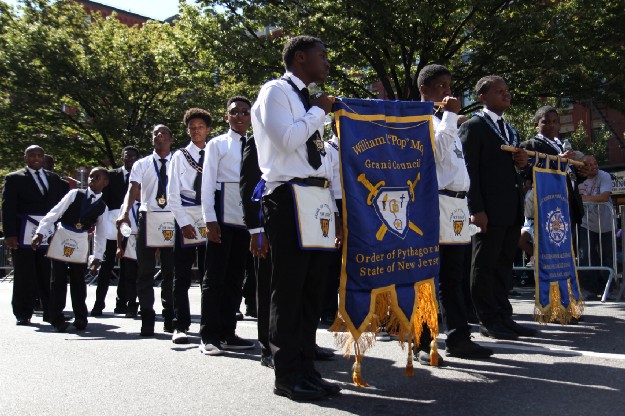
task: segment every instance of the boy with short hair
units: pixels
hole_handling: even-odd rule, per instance
[[[508,284],[523,221],[523,199],[521,178],[518,171],[527,167],[527,153],[520,149],[511,154],[501,149],[501,145],[519,146],[518,132],[502,118],[504,111],[510,107],[511,96],[506,83],[500,76],[491,75],[481,78],[476,85],[476,94],[484,106],[483,111],[462,124],[459,131],[471,184],[468,193],[468,203],[472,222],[482,230],[473,237],[473,256],[471,276],[471,293],[477,313],[481,323],[480,331],[482,335],[499,339],[515,339],[519,336],[534,336],[537,330],[517,324],[512,318],[512,307],[508,298]]]
[[[71,190],[40,222],[32,241],[32,249],[37,249],[42,242],[44,231],[58,221],[57,229],[50,243],[47,256],[52,259],[52,269],[51,292],[49,310],[50,323],[60,332],[64,332],[69,324],[64,321],[63,312],[67,289],[67,276],[69,272],[72,306],[75,316],[73,324],[78,330],[83,330],[87,327],[86,284],[84,278],[87,270],[88,250],[88,232],[95,224],[94,241],[94,258],[90,266],[92,272],[95,273],[101,261],[106,244],[106,236],[104,232],[104,221],[108,212],[108,208],[102,199],[102,190],[109,184],[108,171],[102,167],[95,167],[89,174],[89,188],[85,190]]]
[[[175,218],[174,272],[173,287],[174,313],[172,342],[178,344],[188,343],[187,332],[191,323],[190,309],[188,292],[191,284],[192,266],[197,256],[199,263],[203,262],[205,256],[206,238],[205,224],[202,217],[201,198],[201,192],[206,142],[207,137],[211,131],[211,124],[212,118],[209,112],[200,108],[191,108],[185,112],[183,119],[187,132],[191,139],[190,143],[172,156],[170,171],[170,178],[167,189],[169,206]],[[200,272],[204,267],[198,267]]]

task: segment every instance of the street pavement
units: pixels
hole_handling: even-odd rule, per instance
[[[496,354],[489,360],[466,360],[448,357],[443,368],[423,367],[416,363],[413,378],[404,375],[407,353],[395,342],[379,342],[366,354],[361,373],[371,387],[359,388],[350,383],[353,359],[347,360],[338,354],[333,361],[317,363],[324,377],[340,384],[344,390],[340,396],[316,402],[298,403],[273,394],[273,372],[259,364],[260,349],[216,357],[204,356],[198,350],[200,290],[196,285],[190,291],[193,319],[189,345],[174,345],[169,334],[162,332],[162,322],[157,322],[155,338],[139,338],[140,321],[112,314],[115,286],[111,287],[104,316],[90,319],[87,330],[57,333],[37,315],[29,327],[17,327],[10,307],[12,282],[0,280],[0,415],[350,415],[584,415],[625,415],[625,302],[587,302],[584,321],[575,326],[539,325],[532,321],[533,293],[525,288],[512,298],[516,321],[540,329],[539,336],[515,341],[496,341],[482,337],[474,326],[474,340],[494,349]],[[238,335],[250,339],[256,339],[256,321],[247,318],[238,325]],[[319,328],[317,339],[321,346],[334,348],[334,336],[324,328]],[[88,308],[92,306],[96,287],[88,286]],[[444,351],[444,334],[438,338],[439,350]],[[71,314],[69,297],[65,314]]]

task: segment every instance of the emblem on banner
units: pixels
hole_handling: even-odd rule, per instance
[[[158,227],[161,232],[165,241],[172,241],[172,240],[174,236],[174,224],[170,222],[164,222]]]
[[[407,186],[401,187],[385,187],[385,181],[381,181],[374,185],[366,178],[365,174],[360,174],[357,179],[369,190],[369,194],[367,198],[367,204],[373,206],[377,215],[381,219],[382,224],[376,233],[376,240],[381,241],[388,230],[403,240],[410,229],[420,235],[424,235],[422,231],[418,226],[408,219],[408,207],[410,202],[414,202],[414,189],[420,178],[420,173],[414,181],[408,180]]]
[[[329,230],[331,219],[333,215],[332,209],[326,204],[322,204],[322,205],[318,207],[315,214],[315,218],[319,220],[321,230],[323,237],[328,238],[329,234]]]
[[[456,236],[459,236],[463,230],[464,224],[466,221],[466,216],[463,210],[457,209],[452,212],[452,213],[450,217],[450,221],[453,225],[453,229]]]
[[[62,242],[63,248],[63,255],[66,257],[70,258],[73,254],[76,248],[78,248],[78,245],[76,241],[72,239],[67,239]]]
[[[550,242],[551,242],[559,247],[566,241],[569,228],[569,224],[565,220],[563,216],[560,208],[556,208],[555,210],[551,211],[547,214],[547,220],[545,223],[545,229],[547,233]]]

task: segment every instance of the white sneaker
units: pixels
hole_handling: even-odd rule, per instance
[[[219,341],[214,341],[212,342],[201,342],[199,346],[200,352],[205,355],[223,355],[225,351],[221,347]]]
[[[181,331],[177,329],[175,329],[172,336],[172,342],[176,344],[188,344],[189,342],[186,332],[187,331]]]

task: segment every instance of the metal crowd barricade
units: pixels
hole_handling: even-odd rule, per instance
[[[13,271],[12,258],[10,254],[10,250],[6,247],[4,242],[5,240],[4,238],[0,238],[0,280],[8,280],[12,279],[13,275]]]
[[[603,224],[600,214],[597,219],[598,230],[602,230],[604,225],[608,225],[603,240],[600,234],[581,226],[572,228],[576,258],[576,265],[578,272],[586,270],[593,271],[607,271],[608,279],[602,294],[601,301],[605,302],[609,295],[613,283],[619,284],[619,291],[615,298],[616,302],[622,299],[625,288],[623,281],[623,274],[618,272],[617,242],[617,217],[611,201],[598,203],[592,202],[584,202],[584,216],[597,214],[603,208],[610,215],[606,215],[608,224]],[[523,277],[527,277],[529,271],[534,271],[525,265],[528,259],[524,258],[522,266],[515,265],[514,271]],[[625,217],[625,206],[621,206],[620,215],[621,222]],[[625,247],[625,233],[621,233],[621,247]],[[580,232],[585,238],[585,246],[580,246]],[[625,254],[620,260],[623,270],[625,270]],[[594,251],[595,255],[590,255]]]
[[[583,270],[606,271],[610,273],[601,298],[601,302],[605,302],[609,294],[611,285],[617,278],[616,227],[616,215],[611,201],[606,202],[584,202],[584,218],[592,217],[596,219],[596,226],[598,231],[592,230],[581,225],[577,229],[577,234],[575,239],[577,259],[577,267],[578,271]],[[623,286],[621,281],[621,288],[617,300],[621,300]],[[608,214],[604,220],[600,214],[602,210]],[[581,238],[584,237],[584,242],[580,243]],[[607,220],[608,224],[604,224]]]

